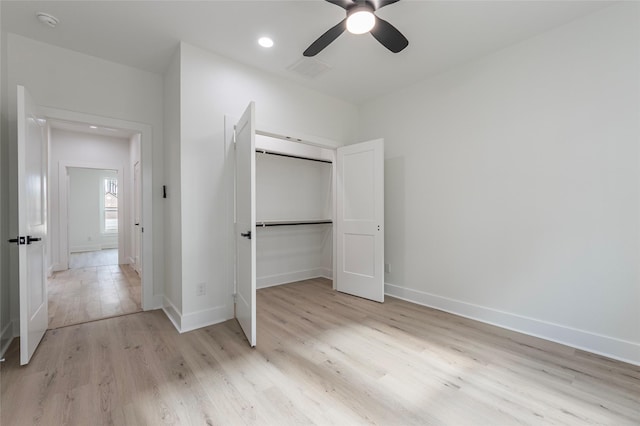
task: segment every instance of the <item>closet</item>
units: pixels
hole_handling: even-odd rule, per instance
[[[252,102],[234,128],[235,164],[235,240],[236,266],[234,299],[236,316],[251,346],[256,346],[256,289],[321,276],[332,278],[335,290],[380,302],[384,302],[384,257],[383,140],[377,140],[335,148],[316,145],[304,141],[257,130],[255,124],[255,106]]]
[[[273,137],[256,134],[256,283],[257,289],[317,277],[333,278],[332,263],[333,181],[331,160],[316,159],[279,153],[269,148],[269,144],[276,144],[280,141]]]

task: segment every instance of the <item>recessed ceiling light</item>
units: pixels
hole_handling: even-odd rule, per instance
[[[263,47],[268,48],[272,47],[274,44],[273,40],[271,38],[267,37],[261,37],[258,41],[259,45]]]
[[[47,13],[42,12],[38,12],[36,15],[39,21],[44,24],[47,25],[52,28],[55,28],[58,23],[59,23],[59,19]]]
[[[88,127],[92,128],[90,129],[97,129],[97,126],[92,125]]]

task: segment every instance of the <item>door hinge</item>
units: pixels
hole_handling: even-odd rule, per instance
[[[234,305],[237,301],[237,293],[234,293],[232,294]]]
[[[18,245],[25,245],[26,243],[27,237],[22,236],[18,236],[18,237],[7,240],[11,243],[15,243]]]

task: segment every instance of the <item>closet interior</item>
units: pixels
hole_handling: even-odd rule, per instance
[[[270,136],[255,134],[256,172],[255,186],[256,196],[256,289],[318,277],[333,278],[333,225],[335,196],[334,191],[334,171],[335,151]]]

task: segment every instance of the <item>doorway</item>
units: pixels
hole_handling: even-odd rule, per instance
[[[119,225],[118,217],[122,215],[122,191],[118,189],[122,184],[119,180],[117,170],[106,170],[89,168],[69,167],[67,171],[67,182],[68,190],[67,194],[68,251],[68,269],[79,269],[91,267],[119,265],[118,234],[123,231]]]
[[[142,311],[142,277],[133,265],[139,256],[140,247],[133,244],[137,230],[133,206],[141,204],[141,192],[134,189],[134,170],[140,167],[140,134],[83,123],[49,120],[50,198],[53,202],[50,209],[51,228],[50,237],[50,274],[48,282],[50,329]]]

